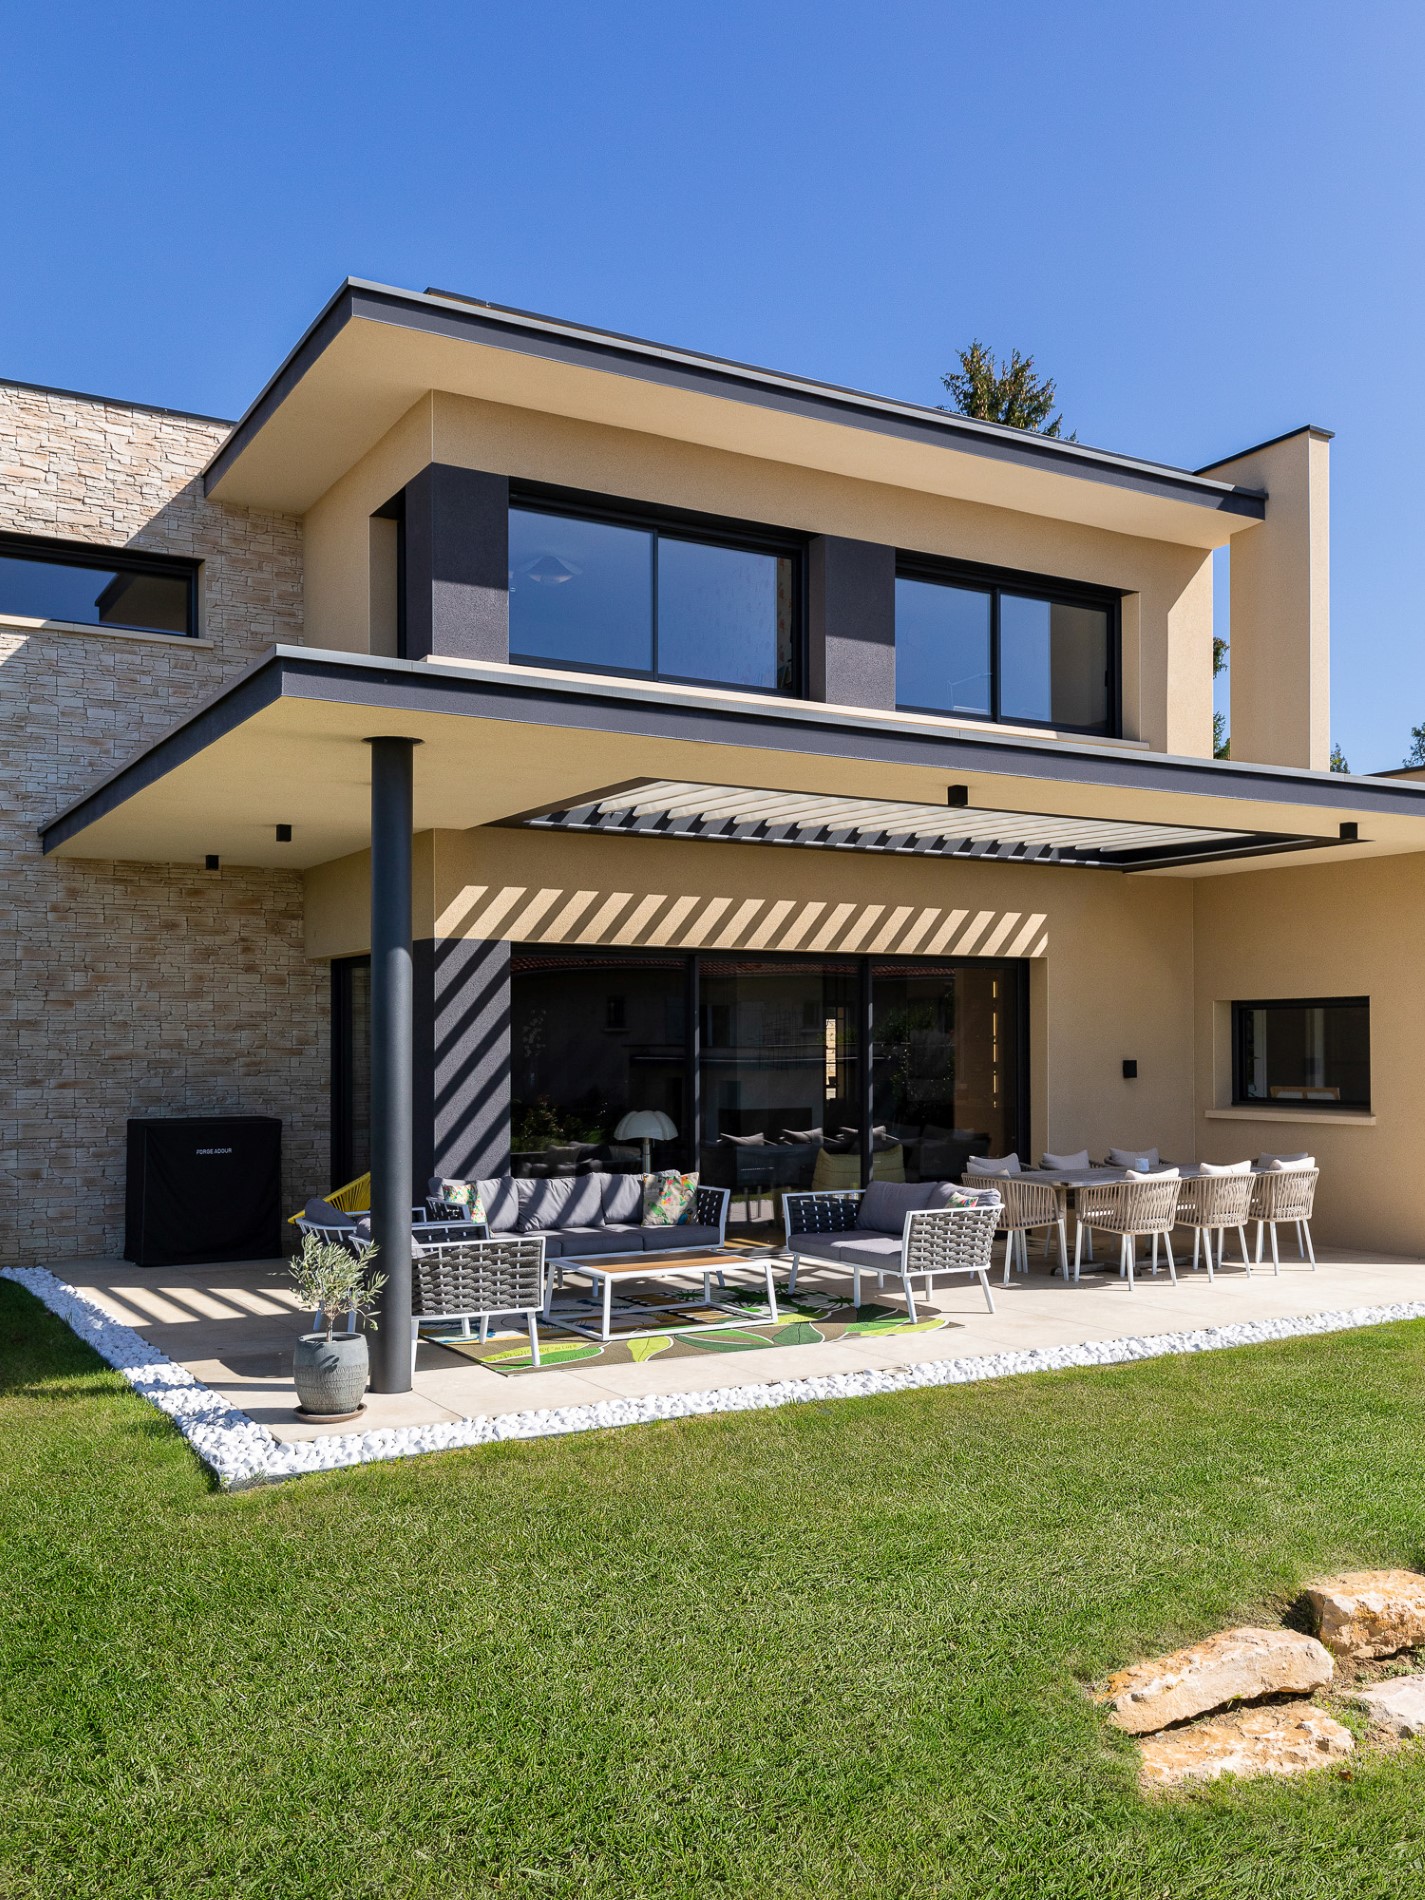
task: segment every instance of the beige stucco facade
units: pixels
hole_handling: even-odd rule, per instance
[[[1267,493],[1265,518],[1232,517],[1080,480],[1071,466],[1036,473],[791,420],[767,407],[657,391],[522,358],[470,367],[449,341],[412,343],[394,375],[391,338],[366,327],[338,375],[316,367],[299,384],[248,462],[208,493],[201,476],[227,425],[40,392],[0,391],[1,525],[15,532],[183,554],[202,560],[202,639],[185,641],[0,619],[0,683],[7,689],[21,789],[0,832],[0,858],[16,898],[7,935],[12,1043],[1,1071],[6,1246],[23,1258],[115,1247],[121,1226],[123,1121],[133,1113],[228,1109],[280,1113],[288,1126],[288,1197],[329,1187],[330,964],[370,947],[369,762],[363,739],[381,731],[417,738],[414,938],[439,947],[524,943],[865,956],[1024,959],[1029,985],[1030,1145],[1035,1153],[1138,1144],[1209,1161],[1305,1149],[1322,1162],[1321,1237],[1410,1253],[1425,1249],[1418,1078],[1425,1068],[1416,968],[1425,907],[1425,813],[1363,821],[1358,846],[1336,848],[1353,811],[1345,781],[1328,782],[1305,819],[1273,778],[1242,791],[1214,764],[1193,790],[1102,775],[1145,756],[1211,759],[1213,549],[1232,545],[1233,761],[1320,770],[1329,752],[1328,441],[1311,429],[1223,463],[1215,473]],[[373,517],[432,463],[1113,589],[1122,594],[1122,734],[1080,772],[994,763],[991,739],[1059,740],[999,727],[956,773],[978,807],[1099,819],[1311,832],[1310,862],[1284,856],[1167,874],[516,830],[496,821],[635,775],[944,804],[946,772],[875,750],[906,734],[959,744],[950,722],[882,711],[872,732],[851,707],[817,706],[818,730],[774,751],[749,695],[659,684],[644,699],[666,727],[625,742],[595,724],[553,730],[508,710],[476,723],[417,699],[439,665],[366,668],[367,694],[275,703],[98,816],[81,837],[46,855],[38,829],[280,645],[343,660],[392,654],[390,542]],[[1229,1030],[1231,1003],[1250,998],[1365,996],[1372,1007],[1372,1112],[1232,1108]],[[554,673],[491,664],[468,678],[493,694],[567,690]],[[717,739],[678,737],[678,718],[716,711]]]

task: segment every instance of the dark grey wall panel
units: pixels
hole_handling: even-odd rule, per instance
[[[808,694],[813,700],[888,709],[895,706],[894,590],[896,553],[892,547],[839,537],[817,536],[810,541],[808,555]]]
[[[509,654],[508,613],[508,479],[502,475],[432,463],[405,489],[405,658],[418,660],[434,655],[476,660],[507,661]]]
[[[510,1091],[510,945],[504,941],[426,939],[415,942],[414,1160],[416,1193],[423,1196],[427,1178],[434,1173],[458,1180],[508,1172]]]

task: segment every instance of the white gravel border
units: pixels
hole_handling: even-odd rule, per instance
[[[372,1462],[516,1439],[529,1439],[671,1419],[962,1384],[1022,1374],[1139,1361],[1425,1318],[1425,1301],[1356,1307],[1293,1317],[1017,1351],[678,1394],[607,1400],[592,1404],[284,1442],[227,1403],[130,1328],[110,1318],[90,1297],[43,1269],[5,1269],[0,1276],[18,1283],[65,1322],[144,1397],[169,1416],[225,1488],[237,1488]]]

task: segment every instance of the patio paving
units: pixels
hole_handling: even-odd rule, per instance
[[[1319,1269],[1314,1275],[1290,1248],[1278,1279],[1267,1268],[1249,1278],[1230,1261],[1211,1287],[1204,1273],[1180,1272],[1179,1287],[1142,1275],[1132,1293],[1116,1276],[1087,1273],[1078,1287],[1054,1279],[1033,1249],[1030,1275],[994,1288],[997,1311],[989,1314],[974,1283],[947,1286],[922,1312],[950,1321],[936,1333],[830,1340],[818,1345],[546,1370],[506,1377],[425,1339],[420,1346],[413,1393],[399,1396],[368,1395],[366,1413],[358,1426],[319,1426],[294,1417],[295,1394],[286,1369],[292,1343],[307,1323],[286,1282],[285,1262],[261,1261],[230,1266],[145,1271],[113,1258],[47,1263],[58,1278],[85,1292],[111,1317],[128,1326],[279,1440],[484,1418],[653,1395],[676,1394],[980,1356],[1271,1320],[1425,1299],[1425,1261],[1318,1247]],[[806,1272],[807,1283],[849,1293],[849,1278],[829,1268]]]

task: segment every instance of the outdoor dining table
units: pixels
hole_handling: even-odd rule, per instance
[[[1082,1188],[1127,1180],[1129,1171],[1122,1168],[1106,1166],[1092,1166],[1082,1170],[1023,1168],[1016,1178],[1046,1183],[1061,1190],[1067,1207],[1072,1207],[1077,1213],[1077,1191]],[[1198,1177],[1201,1172],[1200,1164],[1193,1162],[1178,1167],[1178,1176],[1183,1179]],[[1086,1231],[1088,1262],[1094,1262],[1092,1229]]]

